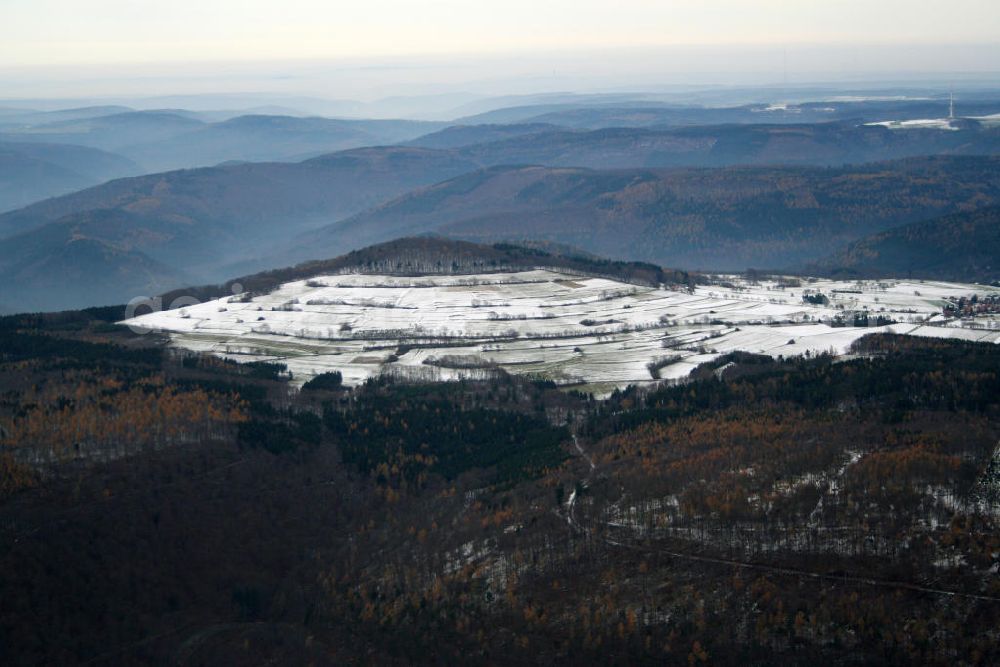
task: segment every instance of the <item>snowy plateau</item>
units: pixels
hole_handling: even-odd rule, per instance
[[[993,314],[970,319],[947,318],[942,312],[949,299],[996,296],[1000,289],[985,286],[913,280],[843,281],[800,279],[750,281],[738,276],[713,276],[710,283],[693,289],[641,286],[604,278],[543,269],[506,273],[408,276],[347,273],[285,283],[268,294],[241,294],[181,308],[149,313],[123,322],[137,330],[165,332],[173,347],[245,361],[276,361],[287,365],[297,384],[323,372],[340,371],[347,386],[384,373],[432,381],[482,376],[498,369],[548,379],[600,395],[628,385],[683,379],[698,365],[733,351],[760,353],[776,357],[820,353],[849,354],[852,342],[871,332],[884,332],[1000,343],[1000,316]],[[880,327],[833,326],[838,318],[852,323],[855,312],[894,322]]]
[[[894,130],[926,129],[947,130],[958,130],[951,119],[945,118],[943,119],[923,119],[886,121],[867,123],[870,126],[882,126]]]

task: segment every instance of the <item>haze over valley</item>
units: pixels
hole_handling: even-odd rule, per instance
[[[867,234],[996,204],[995,164],[1000,128],[988,120],[955,120],[955,130],[894,129],[853,120],[801,121],[796,112],[747,108],[728,125],[661,125],[662,117],[641,107],[630,113],[654,125],[584,129],[539,122],[447,126],[397,144],[324,152],[323,140],[309,133],[322,119],[246,116],[207,125],[178,114],[115,114],[84,119],[89,129],[77,136],[105,148],[48,143],[74,136],[23,130],[12,144],[11,173],[23,178],[25,164],[48,169],[32,185],[58,194],[72,182],[100,181],[113,167],[141,173],[160,148],[133,148],[117,161],[98,151],[112,149],[98,128],[137,124],[139,134],[169,117],[169,124],[183,118],[185,130],[161,139],[190,168],[118,179],[0,213],[0,274],[13,289],[2,302],[7,309],[65,308],[114,303],[194,283],[217,281],[250,271],[339,254],[396,237],[430,233],[477,241],[548,241],[617,259],[638,259],[690,270],[839,268],[822,262]],[[880,118],[907,105],[895,102],[847,103],[848,113]],[[398,139],[437,126],[425,123],[377,121]],[[618,122],[628,109],[587,106],[610,123]],[[957,255],[945,277],[970,281]],[[8,190],[22,200],[33,196],[13,180]],[[209,136],[224,136],[226,124],[236,132],[217,145]],[[73,159],[74,177],[54,161]],[[291,152],[323,154],[303,160],[291,159]],[[269,162],[244,161],[251,150]],[[910,113],[925,113],[929,103],[920,101]],[[349,141],[381,143],[367,134]],[[706,109],[714,124],[720,114]],[[198,157],[215,150],[212,160]]]

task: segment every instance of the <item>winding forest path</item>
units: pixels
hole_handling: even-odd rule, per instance
[[[579,454],[589,465],[589,474],[582,480],[577,482],[567,501],[567,521],[571,528],[578,532],[586,532],[576,521],[574,513],[578,489],[586,488],[590,481],[593,474],[596,470],[596,466],[590,456],[584,451],[579,442],[577,435],[572,433],[574,446]]]

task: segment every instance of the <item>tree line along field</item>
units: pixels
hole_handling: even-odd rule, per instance
[[[334,379],[297,390],[281,365],[249,365],[164,349],[162,340],[110,326],[120,314],[110,310],[0,319],[0,563],[0,644],[7,664],[138,664],[407,662],[409,657],[473,663],[780,663],[991,664],[998,660],[1000,461],[1000,348],[988,343],[879,334],[859,338],[845,359],[822,355],[779,359],[729,352],[698,366],[686,384],[615,391],[607,400],[499,370],[482,379],[425,384],[383,375],[348,389]],[[62,439],[39,438],[45,424]],[[129,428],[157,437],[128,438]]]

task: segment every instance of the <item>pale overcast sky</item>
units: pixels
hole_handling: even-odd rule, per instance
[[[499,53],[692,44],[709,45],[813,44],[834,43],[885,44],[1000,43],[1000,0],[979,0],[709,0],[355,0],[351,2],[299,0],[0,0],[0,62],[6,67],[64,64],[99,64],[395,56],[413,54]]]
[[[0,99],[163,95],[178,93],[260,92],[368,99],[397,95],[530,93],[550,90],[603,91],[677,85],[887,81],[959,82],[956,72],[1000,80],[1000,0],[513,0],[109,0],[0,0]]]

